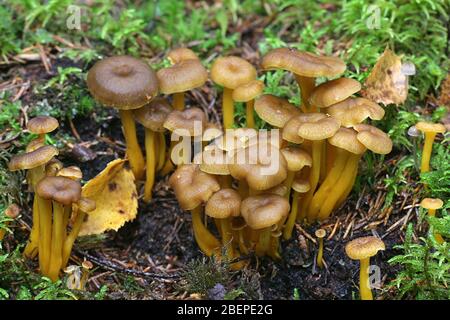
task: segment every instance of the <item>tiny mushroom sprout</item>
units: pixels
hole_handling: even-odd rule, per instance
[[[432,152],[433,143],[436,135],[439,133],[445,133],[446,129],[444,125],[439,123],[424,122],[420,121],[415,125],[416,129],[424,133],[425,137],[421,161],[421,173],[430,171],[430,160]]]
[[[15,219],[19,216],[20,212],[20,209],[18,205],[14,203],[5,208],[4,215],[8,220],[4,221],[4,226],[1,230],[0,228],[0,245],[6,233],[10,221],[14,220]]]
[[[300,88],[301,99],[302,103],[302,111],[307,112],[314,111],[309,102],[310,96],[315,86],[315,78],[320,77],[334,77],[340,75],[345,71],[346,67],[345,63],[340,59],[336,57],[330,57],[320,56],[307,52],[298,51],[298,50],[290,48],[278,48],[270,51],[263,57],[262,66],[264,70],[282,69],[293,73]]]
[[[381,120],[384,116],[385,112],[383,108],[376,103],[364,98],[348,98],[327,108],[326,111],[329,115],[336,119],[340,121],[342,126],[347,127],[351,127],[357,124],[361,123],[368,118],[372,120]]]
[[[155,171],[157,170],[158,162],[163,164],[165,158],[160,157],[161,152],[165,156],[165,147],[166,147],[164,135],[161,133],[165,131],[164,124],[165,120],[172,111],[172,108],[166,100],[161,98],[155,98],[154,100],[140,108],[134,110],[134,119],[145,128],[145,141],[146,163],[146,177],[144,189],[144,195],[143,200],[146,202],[150,201],[152,197],[152,190],[155,178]]]
[[[318,229],[315,231],[315,235],[317,238],[319,243],[319,247],[317,255],[317,265],[319,268],[323,268],[324,266],[323,259],[324,243],[324,239],[326,235],[326,230],[324,229]]]
[[[361,84],[357,81],[353,79],[345,78],[339,78],[324,83],[316,87],[311,94],[309,101],[311,105],[320,108],[326,108],[330,106],[340,102],[346,99],[361,89]]]
[[[420,206],[423,208],[428,210],[428,216],[433,217],[435,217],[436,213],[436,209],[437,210],[442,208],[444,203],[441,199],[435,198],[425,198],[421,201]],[[443,243],[445,241],[444,240],[440,234],[436,233],[434,233],[435,240],[439,243]]]
[[[30,132],[34,134],[38,134],[39,136],[38,140],[42,141],[44,144],[46,134],[51,132],[57,129],[59,125],[58,120],[50,116],[38,116],[29,120],[27,124],[27,128]]]
[[[179,63],[180,62],[184,60],[197,60],[199,59],[195,52],[188,48],[182,47],[174,49],[173,49],[168,52],[167,59],[173,64]]]
[[[232,97],[233,101],[240,102],[246,102],[246,124],[248,128],[255,128],[254,113],[254,106],[255,98],[262,94],[264,87],[264,83],[259,80],[254,80],[240,86],[233,90]]]
[[[268,95],[263,95],[255,101],[255,110],[259,117],[271,125],[278,128],[283,128],[286,123],[292,118],[300,114],[300,110],[293,105],[289,103],[286,99],[279,98],[273,95],[267,94]]]
[[[361,300],[373,300],[372,292],[370,287],[369,278],[370,258],[375,255],[381,250],[385,250],[385,246],[384,242],[380,239],[376,237],[370,236],[355,239],[347,243],[345,247],[345,251],[348,257],[351,259],[360,261],[360,296]]]
[[[127,56],[115,56],[98,61],[89,71],[87,77],[87,84],[90,92],[96,100],[106,106],[113,107],[119,110],[123,128],[125,139],[127,146],[127,154],[131,167],[136,179],[139,180],[144,176],[145,163],[144,158],[137,139],[135,123],[133,118],[132,109],[137,109],[150,102],[158,93],[158,81],[155,73],[147,64],[140,60]]]
[[[296,219],[298,215],[299,202],[301,201],[301,195],[307,193],[310,189],[310,185],[308,180],[304,176],[304,169],[297,173],[292,184],[292,188],[294,191],[292,198],[292,203],[291,210],[287,219],[286,223],[284,227],[283,234],[284,239],[289,240],[292,236],[292,234]]]
[[[250,63],[243,59],[235,56],[218,57],[213,63],[211,67],[211,79],[217,84],[223,87],[223,95],[222,108],[224,129],[232,129],[234,122],[234,105],[232,95],[235,89],[256,79],[257,74],[255,68]]]

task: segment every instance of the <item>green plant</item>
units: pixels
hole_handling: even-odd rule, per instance
[[[222,263],[213,258],[209,259],[197,259],[188,263],[184,276],[186,284],[185,286],[187,291],[193,293],[207,294],[208,290],[212,288],[217,284],[221,284],[225,286],[231,282],[231,275],[227,264]]]

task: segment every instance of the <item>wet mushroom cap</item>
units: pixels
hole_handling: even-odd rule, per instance
[[[255,80],[257,75],[256,70],[250,63],[243,59],[235,56],[228,56],[226,57],[220,57],[216,59],[213,63],[211,67],[211,79],[217,84],[221,86],[226,88],[235,89],[240,86],[249,83],[250,81]]]
[[[82,197],[78,200],[77,205],[80,211],[87,213],[94,211],[96,208],[96,203],[95,201],[88,198],[86,198]]]
[[[173,110],[172,106],[165,99],[161,98],[156,98],[149,103],[138,109],[133,110],[135,120],[146,128],[148,128],[156,132],[161,132],[165,131],[164,123],[168,116]]]
[[[333,77],[341,74],[345,71],[346,67],[345,63],[341,59],[334,57],[318,56],[308,52],[299,51],[295,49],[285,48],[279,48],[269,51],[264,57],[262,63],[262,68],[266,70],[279,69],[286,70],[298,75],[306,77]]]
[[[296,171],[300,171],[302,168],[306,166],[311,167],[312,165],[312,159],[310,155],[305,151],[298,147],[294,146],[287,146],[289,147],[282,148],[281,151],[283,155],[287,162],[287,164],[288,170],[296,172]]]
[[[324,83],[316,87],[311,94],[309,101],[313,106],[320,108],[326,108],[332,105],[342,101],[353,95],[353,94],[361,90],[361,84],[357,81],[353,79],[347,78],[341,78],[333,80]]]
[[[68,166],[70,167],[62,168],[57,172],[56,176],[66,177],[67,178],[77,181],[81,180],[84,177],[80,168],[76,166]]]
[[[188,91],[204,85],[208,78],[208,74],[206,70],[199,60],[195,59],[183,60],[169,67],[161,69],[157,72],[157,76],[159,83],[160,92],[164,94],[170,94]]]
[[[292,143],[299,144],[303,143],[304,139],[298,135],[298,131],[299,127],[303,122],[301,118],[297,117],[293,117],[287,122],[283,128],[282,133],[282,138],[287,141]]]
[[[273,194],[262,194],[255,196],[251,196],[243,200],[241,204],[241,213],[248,226],[255,230],[271,227],[279,222],[284,217],[288,215],[290,208],[289,202],[285,197]]]
[[[245,148],[252,144],[257,143],[258,137],[258,133],[255,129],[251,128],[237,128],[239,129],[226,130],[225,134],[219,137],[214,140],[214,144],[219,148],[225,151],[230,152],[238,149]]]
[[[55,158],[53,158],[46,164],[45,168],[45,172],[46,176],[56,176],[60,169],[61,170],[63,167],[63,163],[59,160]]]
[[[36,187],[36,193],[42,198],[48,200],[52,200],[64,205],[70,205],[80,200],[81,194],[81,185],[79,182],[63,177],[46,177],[39,182]]]
[[[423,208],[428,209],[432,209],[437,210],[443,207],[443,203],[444,204],[442,200],[437,198],[425,198],[421,201],[420,206]]]
[[[309,140],[321,140],[329,138],[337,132],[340,127],[340,122],[334,118],[328,117],[324,114],[320,113],[310,113],[306,114],[302,114],[298,117],[302,123],[298,127],[298,131],[297,133],[301,138]]]
[[[45,145],[45,143],[44,139],[37,138],[28,143],[28,144],[26,147],[26,153],[28,153],[36,150],[41,147]]]
[[[364,98],[349,98],[342,101],[327,108],[326,111],[329,115],[336,119],[340,121],[342,126],[347,127],[351,127],[357,124],[361,123],[368,118],[375,120],[381,120],[384,116],[385,112],[383,108],[376,103]]]
[[[380,239],[376,237],[372,236],[364,237],[355,239],[347,243],[345,247],[345,251],[348,257],[354,260],[360,260],[364,259],[369,258],[377,254],[377,252],[381,250],[385,250],[385,246],[384,242]]]
[[[358,133],[357,138],[365,147],[375,153],[382,154],[387,154],[391,152],[393,143],[389,136],[381,130],[373,126],[365,124],[358,124],[353,127]]]
[[[343,149],[354,154],[362,154],[366,151],[366,147],[357,139],[357,133],[355,130],[346,128],[340,128],[332,137],[328,138],[328,142],[332,145],[339,148]]]
[[[441,133],[445,133],[446,131],[446,129],[444,125],[440,123],[425,122],[421,121],[422,122],[419,122],[415,125],[416,129],[422,132],[427,133],[425,132]]]
[[[201,134],[207,122],[206,115],[200,108],[194,107],[181,111],[177,110],[173,110],[167,117],[165,121],[163,126],[170,131],[174,132],[180,136],[192,136]],[[198,129],[198,133],[196,129]]]
[[[254,99],[260,95],[262,94],[264,88],[264,84],[262,81],[258,80],[254,80],[242,85],[233,90],[232,97],[234,101],[239,102],[246,102]]]
[[[95,99],[104,105],[125,110],[134,109],[138,108],[151,101],[158,93],[158,81],[155,73],[147,64],[140,60],[127,56],[114,56],[97,62],[89,71],[87,77],[87,81],[88,89]]]
[[[268,94],[262,96],[255,100],[254,108],[259,117],[271,125],[279,128],[283,127],[291,118],[300,114],[300,110],[290,103],[285,99],[279,98],[273,95]]]
[[[326,235],[326,230],[324,229],[319,229],[315,231],[315,236],[320,239],[325,237]]]
[[[50,116],[38,116],[29,120],[27,124],[27,128],[31,133],[36,134],[45,134],[54,131],[59,125],[58,120]]]
[[[310,189],[310,185],[309,181],[305,179],[299,175],[296,175],[292,184],[292,189],[299,193],[305,193],[309,191]]]
[[[46,145],[39,148],[31,152],[20,154],[12,157],[8,165],[9,170],[12,171],[31,169],[45,164],[51,160],[54,156],[58,155],[59,151],[55,147]]]
[[[208,216],[219,219],[222,219],[230,217],[238,217],[240,214],[241,198],[238,192],[230,188],[220,190],[212,195],[208,201],[205,207],[205,212]]]
[[[167,58],[172,64],[176,64],[182,61],[187,60],[198,60],[198,56],[191,49],[185,48],[178,48],[172,50],[168,53]]]
[[[194,156],[194,163],[199,165],[201,171],[211,174],[216,175],[229,175],[230,173],[228,166],[227,160],[227,156],[226,152],[214,145],[204,147],[203,152],[200,152]]]
[[[265,191],[263,192],[270,194],[274,194],[282,196],[287,195],[285,194],[289,191],[288,190],[287,186],[283,183],[280,184]]]

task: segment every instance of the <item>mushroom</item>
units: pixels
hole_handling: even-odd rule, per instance
[[[29,120],[27,124],[27,128],[31,133],[39,135],[39,138],[35,140],[45,143],[45,138],[46,134],[51,132],[57,129],[59,125],[59,124],[57,119],[50,116],[38,116]]]
[[[237,102],[246,102],[246,124],[248,128],[255,128],[254,113],[254,106],[255,98],[259,96],[263,91],[264,87],[264,83],[258,80],[254,80],[240,86],[233,90],[232,99]]]
[[[361,123],[368,118],[375,120],[381,120],[384,116],[385,112],[383,108],[376,103],[364,98],[348,98],[327,108],[326,111],[329,115],[336,119],[340,121],[342,126],[347,127],[351,127],[357,124]]]
[[[315,88],[312,92],[309,100],[310,104],[321,109],[322,108],[326,108],[330,106],[340,102],[348,98],[359,91],[361,88],[361,84],[357,81],[353,79],[345,78],[339,78],[323,83]]]
[[[2,218],[3,226],[0,230],[0,245],[6,233],[9,223],[14,220],[18,217],[20,213],[20,209],[18,205],[13,203],[6,208],[4,212],[4,217],[8,219],[3,220]]]
[[[392,151],[392,147],[393,143],[389,136],[381,130],[373,126],[366,124],[359,124],[352,127],[358,132],[357,138],[365,147],[375,153],[384,155],[389,153]]]
[[[145,164],[144,158],[137,139],[135,124],[131,110],[139,108],[152,100],[158,94],[158,81],[155,72],[144,62],[129,56],[115,56],[98,61],[89,71],[87,77],[87,83],[89,91],[95,99],[104,105],[119,109],[121,119],[127,148],[127,155],[129,159],[130,165],[136,179],[139,180],[143,177]]]
[[[58,173],[63,167],[63,163],[59,160],[55,158],[52,158],[45,166],[45,175],[48,176],[56,176]]]
[[[63,177],[46,177],[39,182],[36,186],[36,191],[39,196],[40,232],[42,236],[39,240],[39,259],[41,272],[53,281],[58,279],[60,269],[62,268],[63,258],[63,246],[66,235],[66,231],[64,225],[64,214],[67,206],[71,210],[72,204],[78,201],[81,196],[81,186],[79,182]],[[52,211],[53,213],[53,225],[52,222]],[[49,226],[52,226],[51,231]]]
[[[173,49],[168,52],[167,58],[170,62],[172,64],[176,64],[184,60],[199,60],[198,56],[191,49],[183,47]]]
[[[262,66],[264,70],[280,69],[292,72],[300,88],[302,106],[301,107],[303,112],[311,112],[312,110],[309,101],[310,96],[315,86],[315,78],[320,77],[334,77],[343,73],[346,68],[345,64],[340,58],[332,57],[318,56],[312,53],[299,51],[291,48],[278,48],[270,51],[263,57]]]
[[[133,111],[135,120],[145,128],[145,140],[146,162],[146,179],[144,189],[144,195],[143,200],[146,202],[150,201],[152,197],[152,190],[155,178],[155,172],[157,168],[157,160],[158,152],[164,155],[165,153],[165,141],[164,137],[159,140],[158,135],[165,130],[163,125],[168,116],[172,112],[172,108],[166,100],[161,98],[155,98],[154,100],[140,108]],[[157,146],[161,148],[163,150],[157,150]]]
[[[433,143],[437,133],[445,133],[446,129],[445,126],[439,123],[423,122],[418,122],[415,126],[417,130],[423,132],[425,136],[421,161],[421,173],[427,172],[431,169],[429,165],[432,152]]]
[[[319,229],[315,231],[315,235],[317,238],[319,243],[319,247],[317,257],[317,265],[319,268],[323,268],[324,266],[323,260],[324,242],[323,240],[326,235],[326,231],[323,229]]]
[[[61,168],[56,174],[56,176],[60,176],[63,177],[68,178],[75,181],[79,181],[84,177],[80,168],[76,166],[68,166],[70,167]]]
[[[421,201],[420,206],[423,208],[428,210],[428,216],[431,217],[435,217],[436,213],[436,210],[441,209],[443,206],[443,202],[441,199],[435,198],[425,198]],[[440,234],[436,233],[434,233],[435,240],[439,243],[441,244],[445,241],[444,240]]]
[[[229,56],[225,57],[218,57],[213,63],[211,67],[211,79],[217,84],[223,87],[223,97],[222,108],[224,129],[232,129],[234,122],[234,106],[232,96],[233,90],[256,79],[256,69],[247,61],[241,58],[233,56]]]
[[[255,102],[255,110],[259,117],[271,125],[278,128],[283,128],[288,121],[295,116],[299,116],[300,112],[298,108],[291,104],[285,99],[279,98],[273,95],[268,94],[260,96]]]
[[[301,170],[304,166],[312,167],[312,158],[307,152],[296,146],[288,146],[281,149],[281,153],[282,153],[287,163],[288,174],[285,183],[287,187],[287,191],[285,195],[288,200],[290,199],[290,195],[291,187],[295,177],[295,174]]]
[[[209,145],[204,148],[203,152],[199,153],[194,156],[194,163],[199,165],[200,170],[206,173],[218,176],[222,188],[231,188],[231,179],[227,161],[227,153],[219,148],[215,145]]]
[[[347,243],[345,247],[345,251],[348,257],[351,259],[360,261],[360,296],[361,300],[373,300],[373,298],[370,286],[369,279],[370,258],[375,255],[381,250],[385,250],[385,246],[384,242],[380,239],[372,236],[368,236],[355,239]]]

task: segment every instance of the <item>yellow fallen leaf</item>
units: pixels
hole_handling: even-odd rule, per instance
[[[84,185],[82,191],[82,196],[96,201],[96,209],[88,215],[80,230],[79,236],[83,236],[96,234],[100,234],[108,230],[117,230],[127,222],[136,218],[138,204],[136,187],[133,173],[130,169],[124,166],[125,160],[118,159],[111,162],[107,166],[103,171]]]
[[[401,104],[406,100],[408,92],[408,77],[402,69],[401,57],[397,56],[394,52],[387,48],[376,63],[365,83],[365,88],[362,92],[363,96],[378,103],[381,103],[385,105],[392,104]]]

